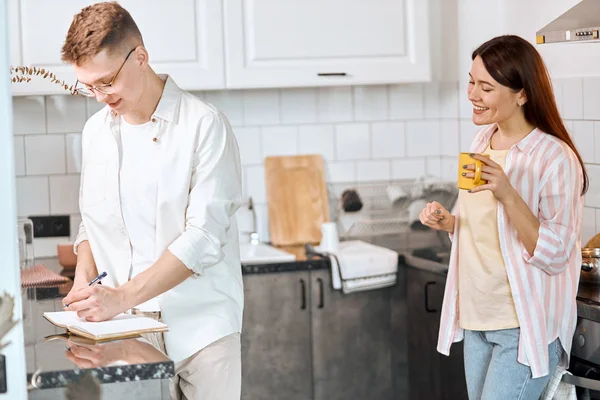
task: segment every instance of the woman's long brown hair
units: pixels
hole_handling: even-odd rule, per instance
[[[582,195],[588,191],[589,181],[584,163],[564,124],[557,107],[552,86],[548,72],[542,58],[533,45],[519,36],[511,35],[502,35],[494,38],[481,45],[472,54],[472,60],[480,56],[488,72],[498,83],[517,92],[524,89],[527,100],[523,106],[525,119],[531,124],[547,134],[557,137],[568,145],[576,155],[581,165],[584,180]]]

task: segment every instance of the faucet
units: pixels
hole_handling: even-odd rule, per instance
[[[257,219],[255,209],[253,202],[252,197],[249,197],[247,206],[252,215],[253,225],[253,230],[250,234],[250,243],[255,246],[259,244],[260,243],[259,238],[259,236],[257,232]]]

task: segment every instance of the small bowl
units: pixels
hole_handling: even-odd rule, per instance
[[[65,269],[69,270],[71,269],[75,269],[77,262],[77,255],[73,251],[73,243],[68,244],[57,244],[57,252],[59,264]]]

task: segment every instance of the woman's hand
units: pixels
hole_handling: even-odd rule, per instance
[[[498,201],[506,205],[506,203],[512,201],[518,194],[509,181],[501,166],[487,157],[477,154],[470,155],[475,159],[480,161],[485,165],[482,165],[481,179],[486,180],[487,183],[477,186],[468,192],[473,193],[477,193],[486,190],[490,190],[494,195]],[[475,164],[468,164],[462,168],[466,170],[462,175],[468,178],[474,178],[475,174],[474,172],[465,172],[467,171],[475,171]]]
[[[434,201],[427,204],[420,214],[420,220],[422,224],[436,230],[442,230],[453,234],[455,217],[438,202]]]

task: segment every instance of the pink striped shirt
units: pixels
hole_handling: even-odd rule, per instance
[[[518,362],[530,366],[534,379],[549,374],[548,344],[559,338],[567,356],[561,361],[564,367],[568,361],[577,317],[576,300],[582,258],[581,253],[580,235],[583,209],[583,178],[582,169],[574,152],[559,139],[536,129],[510,149],[507,155],[505,172],[512,185],[540,221],[539,237],[532,257],[520,241],[501,203],[498,204],[498,227],[501,251],[505,264],[520,327]],[[452,342],[463,340],[464,332],[459,326],[458,301],[458,206],[454,211],[456,220],[442,311],[437,350],[448,356]],[[482,154],[497,126],[492,125],[481,129],[475,136],[470,151]]]

